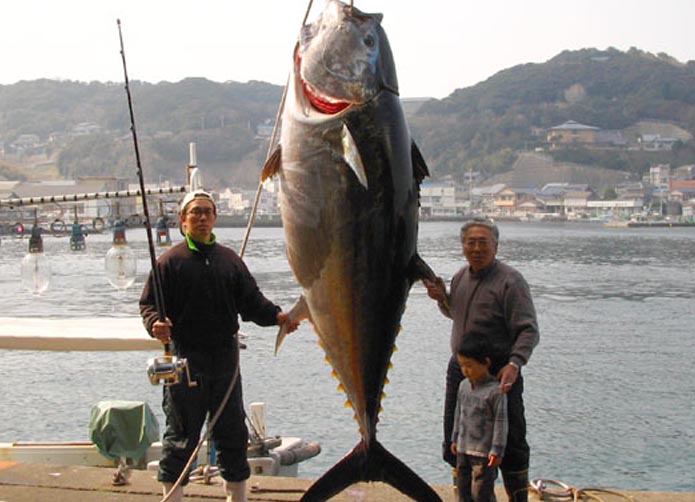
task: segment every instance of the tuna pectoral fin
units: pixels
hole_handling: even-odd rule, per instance
[[[384,448],[380,443],[373,439],[367,448],[362,440],[353,450],[310,486],[301,499],[301,502],[321,502],[326,501],[354,483],[360,482],[381,481],[389,484],[410,498],[418,502],[442,502],[440,498],[435,491],[407,466]]]
[[[345,161],[350,167],[353,172],[356,176],[360,184],[366,189],[368,189],[368,181],[364,166],[361,158],[359,150],[347,126],[344,123],[341,132],[341,143],[343,150],[343,157]]]
[[[409,269],[411,282],[415,282],[417,280],[427,280],[433,283],[441,282],[442,281],[422,258],[416,253],[411,261]],[[444,309],[445,312],[450,312],[449,298],[446,294],[446,298],[440,307]]]
[[[303,294],[290,309],[287,313],[290,320],[300,322],[305,319],[309,319],[310,317],[309,311]],[[276,340],[275,349],[275,354],[276,356],[281,345],[288,333],[284,325],[280,327]]]
[[[415,282],[417,280],[427,279],[433,282],[435,281],[437,277],[435,273],[423,259],[416,253],[413,257],[409,265],[409,275],[411,282]]]
[[[281,166],[281,147],[278,145],[267,160],[263,168],[261,176],[261,182],[263,182],[270,178],[274,177],[280,170]]]

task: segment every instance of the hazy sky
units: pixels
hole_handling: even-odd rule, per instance
[[[0,85],[41,78],[87,81],[123,81],[116,19],[121,18],[130,80],[175,82],[187,77],[204,77],[218,82],[258,80],[284,85],[290,66],[291,51],[308,5],[308,0],[117,0],[3,0],[0,16]],[[695,59],[695,0],[586,0],[562,3],[556,0],[355,0],[354,6],[364,11],[384,13],[383,24],[394,52],[402,97],[430,96],[441,98],[459,88],[473,85],[506,68],[527,62],[544,62],[565,49],[614,47],[625,51],[633,46],[652,53],[665,52],[683,62]],[[310,20],[323,9],[324,0],[314,0]]]

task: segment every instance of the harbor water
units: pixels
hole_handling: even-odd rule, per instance
[[[528,439],[532,449],[530,476],[560,480],[577,487],[598,486],[629,490],[695,491],[695,267],[695,228],[610,228],[588,223],[502,223],[498,257],[522,271],[530,284],[538,313],[542,339],[525,371]],[[162,388],[151,385],[145,373],[146,360],[159,352],[41,352],[0,350],[2,397],[0,409],[0,441],[87,441],[90,406],[103,399],[121,399],[147,401],[164,427],[160,404]],[[354,446],[360,437],[352,417],[308,322],[287,338],[278,356],[273,356],[276,330],[243,323],[247,347],[241,357],[245,402],[265,401],[268,434],[294,436],[321,443],[322,454],[300,465],[301,477],[318,477]],[[442,435],[441,420],[450,326],[418,282],[411,290],[384,399],[378,436],[381,443],[433,485],[451,482],[451,470],[440,460]],[[143,229],[129,230],[126,238],[139,259],[136,283],[125,291],[114,290],[104,275],[104,258],[111,245],[111,235],[89,235],[85,252],[70,252],[68,238],[44,237],[45,252],[52,269],[51,285],[41,296],[32,295],[21,286],[20,263],[28,248],[27,240],[3,237],[0,246],[0,317],[101,318],[107,330],[110,318],[138,316],[137,301],[150,265]],[[279,228],[254,228],[244,257],[265,295],[288,309],[300,293],[284,256],[283,231]],[[418,252],[447,281],[463,263],[458,236],[460,222],[421,223]],[[239,250],[245,228],[217,229],[218,240]]]

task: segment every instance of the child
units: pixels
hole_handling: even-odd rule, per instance
[[[456,356],[465,379],[461,383],[459,388],[452,437],[452,453],[457,457],[457,485],[459,502],[495,502],[494,486],[497,475],[497,468],[501,462],[505,451],[508,429],[506,394],[500,393],[499,382],[490,374],[491,360],[490,350],[483,338],[475,335],[468,335]]]

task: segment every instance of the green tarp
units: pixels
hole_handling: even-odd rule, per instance
[[[89,425],[90,440],[94,443],[101,454],[110,460],[117,460],[122,457],[140,461],[144,456],[148,447],[154,442],[159,440],[159,426],[156,418],[147,403],[135,401],[124,401],[110,400],[100,402],[92,407]]]

